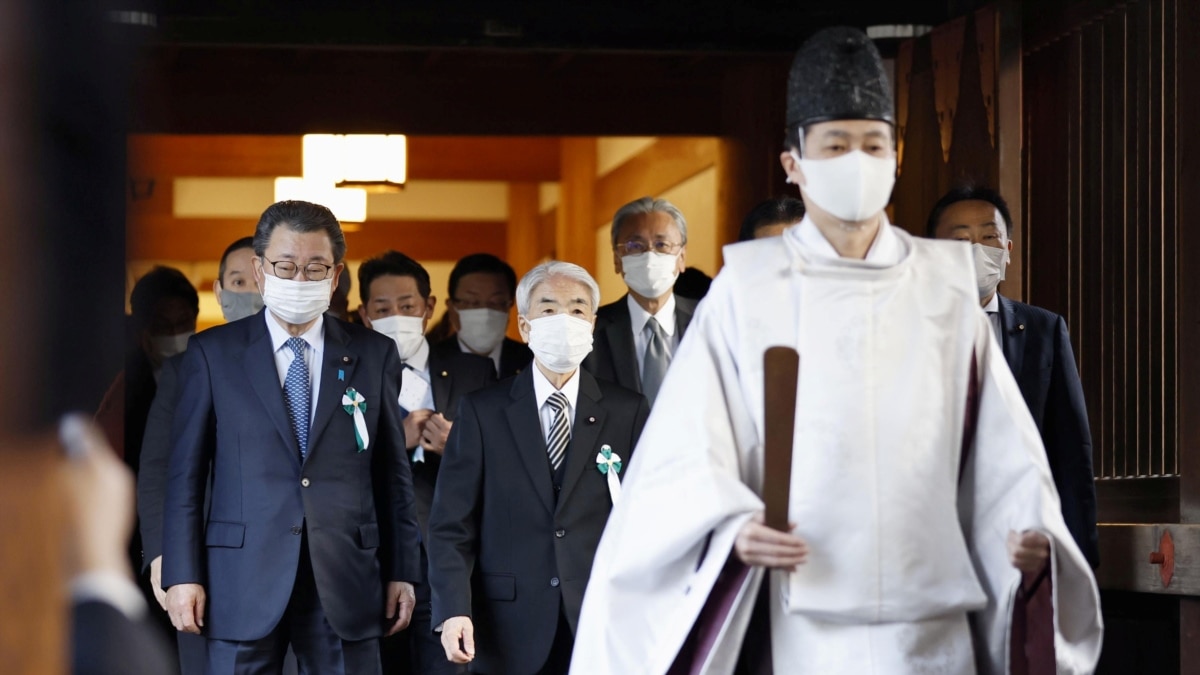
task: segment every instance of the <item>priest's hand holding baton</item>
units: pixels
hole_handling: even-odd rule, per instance
[[[764,479],[763,494],[766,510],[759,512],[739,530],[734,547],[739,560],[745,564],[793,571],[796,566],[805,563],[808,551],[807,543],[793,533],[797,525],[787,520],[791,475],[791,465],[798,382],[799,354],[791,347],[771,347],[764,353],[764,417],[765,423],[764,446]]]

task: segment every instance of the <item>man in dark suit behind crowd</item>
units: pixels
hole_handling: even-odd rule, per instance
[[[161,586],[162,542],[162,513],[167,479],[166,475],[170,446],[170,432],[178,393],[178,369],[183,355],[176,355],[163,362],[155,395],[146,420],[137,480],[137,507],[139,528],[142,538],[144,571],[148,571],[155,597],[165,614],[165,594]],[[226,322],[236,321],[259,312],[263,306],[261,294],[255,284],[253,272],[253,237],[245,237],[232,243],[224,252],[219,263],[218,278],[214,283],[214,293]],[[181,675],[202,675],[207,672],[206,643],[202,635],[176,631]]]
[[[446,448],[430,520],[430,580],[433,590],[433,625],[440,627],[445,656],[456,663],[472,663],[473,672],[519,675],[566,673],[592,560],[614,499],[619,498],[619,483],[649,412],[643,396],[606,381],[598,380],[578,367],[590,348],[599,288],[584,269],[566,262],[548,262],[532,269],[517,286],[518,327],[535,355],[534,365],[516,377],[465,397]]]
[[[491,254],[477,253],[461,258],[452,270],[449,280],[446,318],[455,334],[433,346],[435,353],[443,354],[458,351],[485,356],[493,361],[499,379],[505,379],[519,373],[532,362],[532,354],[525,345],[506,336],[510,312],[514,303],[517,280],[514,269],[502,260]]]
[[[406,627],[415,603],[412,584],[419,578],[418,535],[397,399],[400,365],[394,342],[371,331],[325,315],[346,251],[340,226],[327,207],[287,200],[268,207],[255,232],[255,274],[267,311],[196,335],[189,344],[180,369],[180,396],[173,426],[163,530],[163,584],[172,621],[178,629],[207,635],[210,673],[279,673],[287,646],[291,645],[304,672],[380,674],[378,637]],[[211,473],[211,505],[206,515],[201,508]]]
[[[1027,405],[1040,432],[1061,502],[1064,521],[1093,569],[1099,564],[1095,487],[1092,465],[1092,443],[1085,402],[1066,322],[1061,315],[1001,296],[996,290],[1010,259],[1013,241],[1009,238],[1012,221],[1006,201],[996,191],[984,187],[964,186],[950,191],[935,205],[928,222],[928,236],[969,242],[972,246],[981,304],[988,316]]]
[[[428,273],[418,262],[401,253],[391,251],[363,262],[358,271],[362,307],[359,311],[364,324],[394,341],[403,366],[399,390],[406,449],[412,471],[417,517],[422,537],[421,558],[422,577],[416,587],[417,603],[410,628],[406,632],[383,640],[382,657],[385,673],[413,672],[422,675],[459,672],[460,668],[446,660],[438,638],[432,631],[430,623],[430,593],[426,576],[428,563],[424,542],[428,540],[428,518],[443,451],[460,397],[496,381],[494,366],[488,358],[455,350],[445,353],[431,351],[424,333],[436,304]]]
[[[672,357],[679,344],[695,310],[696,301],[676,295],[672,288],[685,267],[687,227],[683,214],[667,200],[644,197],[621,207],[613,217],[611,232],[615,269],[625,280],[630,293],[615,302],[601,307],[596,313],[594,349],[582,366],[594,376],[611,381],[644,394],[652,406]]]

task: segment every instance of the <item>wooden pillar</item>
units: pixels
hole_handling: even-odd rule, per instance
[[[722,84],[722,137],[719,144],[717,167],[717,212],[718,246],[736,241],[741,222],[747,213],[758,203],[766,199],[787,194],[796,195],[787,191],[778,157],[784,130],[786,82],[789,60],[786,56],[772,67],[744,67],[730,70],[724,77]]]
[[[561,192],[556,229],[554,258],[580,265],[595,276],[597,270],[596,228],[601,224],[594,222],[594,190],[596,181],[597,143],[595,138],[566,138],[562,140]]]
[[[530,182],[509,183],[508,192],[508,211],[506,259],[516,272],[519,277],[538,263],[549,252],[543,251],[540,239],[539,194],[538,184]]]

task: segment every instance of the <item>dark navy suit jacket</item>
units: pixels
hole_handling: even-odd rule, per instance
[[[163,524],[163,587],[184,583],[203,583],[207,593],[206,635],[210,638],[243,641],[260,639],[270,632],[286,610],[296,576],[304,528],[321,605],[334,632],[345,641],[375,638],[383,633],[385,581],[419,581],[420,572],[411,478],[397,401],[401,367],[394,341],[370,330],[326,316],[320,387],[304,464],[286,413],[265,312],[205,331],[192,337],[180,368],[180,393],[172,427],[172,443]],[[357,449],[353,418],[342,406],[342,396],[351,386],[365,398],[369,446],[362,452]],[[202,508],[211,461],[211,503],[208,515]]]
[[[554,641],[560,614],[575,631],[594,555],[612,506],[606,478],[597,468],[596,455],[607,445],[627,466],[650,410],[644,396],[581,371],[572,434],[558,489],[550,467],[536,399],[532,367],[519,375],[464,397],[446,446],[434,498],[429,531],[430,582],[433,592],[433,627],[454,616],[470,616],[476,628],[476,658],[472,666],[485,673],[533,673],[544,665]]]
[[[581,366],[596,377],[610,381],[637,392],[641,392],[640,369],[632,329],[632,322],[628,305],[628,294],[614,302],[600,307],[596,314],[593,349]],[[681,340],[685,334],[698,302],[675,294],[676,331]]]
[[[1092,442],[1083,392],[1065,320],[1057,313],[999,296],[1000,340],[1004,353],[1043,440],[1052,474],[1061,499],[1063,515],[1067,526],[1090,564],[1095,568],[1099,563],[1095,489],[1092,465]]]

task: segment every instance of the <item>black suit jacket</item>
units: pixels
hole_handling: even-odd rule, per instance
[[[533,359],[532,351],[524,344],[506,337],[501,345],[500,368],[496,378],[501,380],[517,375],[529,366]],[[454,353],[463,353],[456,336],[452,336],[432,346],[431,353],[447,356]]]
[[[1041,435],[1054,480],[1061,499],[1063,515],[1067,526],[1090,564],[1094,567],[1099,565],[1095,490],[1092,463],[1092,442],[1084,397],[1066,323],[1062,316],[1046,310],[999,296],[999,316],[1003,351]]]
[[[605,476],[598,471],[595,457],[605,445],[624,460],[623,476],[650,409],[643,396],[578,370],[580,389],[560,492],[555,491],[530,369],[516,377],[465,397],[447,445],[433,504],[429,538],[430,580],[433,592],[433,627],[454,616],[471,616],[475,625],[476,657],[473,665],[479,672],[515,674],[536,672],[548,657],[562,610],[574,631],[597,545],[612,506]]]
[[[189,582],[205,584],[208,599],[205,629],[208,638],[242,641],[262,638],[278,623],[291,597],[305,530],[316,584],[330,628],[343,640],[358,641],[382,635],[385,581],[419,581],[418,535],[410,475],[397,401],[401,367],[394,341],[371,330],[326,316],[319,391],[309,435],[309,449],[303,462],[287,413],[264,311],[253,316],[204,331],[192,337],[180,368],[180,395],[173,421],[163,524],[163,587]],[[351,386],[364,397],[369,446],[358,450],[354,420],[343,408],[342,397]],[[211,505],[206,514],[202,509],[205,487],[211,472]]]
[[[164,361],[159,378],[157,390],[147,416],[142,441],[137,479],[137,510],[143,557],[143,572],[162,552],[162,518],[167,479],[167,467],[170,451],[170,435],[172,422],[179,392],[178,383],[178,371],[182,358],[182,353]]]
[[[488,358],[456,350],[448,353],[436,353],[431,349],[428,362],[434,406],[434,410],[453,422],[461,397],[492,384],[496,381],[494,363]],[[441,459],[437,453],[425,452],[423,462],[413,462],[411,448],[408,453],[412,473],[417,517],[423,540],[428,539],[428,520]],[[404,370],[401,377],[408,375],[412,371]]]
[[[632,323],[628,306],[628,294],[617,301],[601,307],[596,314],[593,349],[583,363],[583,368],[598,378],[615,382],[628,389],[641,392],[640,370],[632,330]],[[681,340],[685,334],[698,302],[675,294],[676,330]]]

